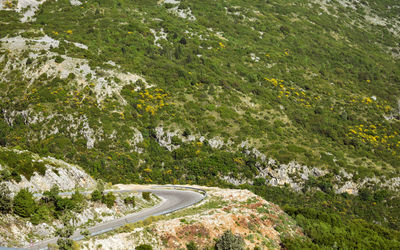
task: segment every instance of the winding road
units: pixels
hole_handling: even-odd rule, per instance
[[[187,207],[202,201],[206,196],[205,190],[183,187],[178,187],[181,189],[187,189],[189,190],[167,189],[167,187],[174,187],[172,186],[167,186],[165,187],[156,187],[152,189],[142,189],[134,190],[130,189],[114,190],[108,190],[115,193],[120,192],[150,192],[158,196],[162,201],[154,207],[144,209],[136,213],[132,214],[110,221],[98,224],[88,229],[92,236],[104,233],[118,228],[124,225],[146,219],[147,217],[160,215],[170,213]],[[56,244],[58,237],[49,239],[32,244],[28,249],[46,249],[49,244]],[[74,240],[79,240],[84,238],[79,232],[75,232],[71,238]],[[200,191],[200,193],[195,191]]]

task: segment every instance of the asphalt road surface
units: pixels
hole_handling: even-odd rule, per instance
[[[160,203],[153,207],[145,209],[133,214],[128,215],[118,219],[98,224],[88,229],[92,236],[96,235],[116,229],[126,224],[135,222],[146,219],[148,217],[170,213],[197,203],[204,199],[206,194],[188,190],[180,190],[172,189],[158,188],[156,189],[128,190],[116,190],[111,192],[150,192],[156,195],[162,199]],[[57,237],[50,239],[32,244],[28,249],[46,249],[49,244],[56,244],[58,238]],[[76,232],[71,238],[74,240],[84,239],[80,232]]]

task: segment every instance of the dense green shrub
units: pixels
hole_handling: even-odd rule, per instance
[[[150,193],[151,192],[142,192],[142,198],[148,201],[150,201],[151,200]]]
[[[15,214],[26,218],[26,217],[30,217],[33,213],[36,207],[36,204],[34,199],[33,198],[33,194],[27,189],[21,189],[14,198],[13,201],[13,210]]]
[[[58,186],[56,185],[54,185],[49,191],[45,191],[43,194],[43,196],[42,201],[43,199],[45,203],[52,202],[54,203],[60,198],[59,195],[60,191]]]
[[[91,195],[91,200],[94,201],[99,201],[101,200],[103,195],[102,194],[99,190],[94,190]]]
[[[76,203],[72,200],[68,198],[61,198],[61,197],[57,199],[55,203],[55,209],[58,211],[68,211],[74,209],[76,207]]]
[[[289,249],[315,249],[335,247],[346,249],[359,246],[364,249],[380,248],[389,249],[398,248],[400,245],[400,232],[393,229],[398,229],[398,218],[400,214],[400,210],[395,208],[400,204],[400,200],[397,196],[386,191],[379,190],[376,196],[380,201],[384,197],[385,202],[378,203],[374,198],[376,193],[373,190],[363,191],[366,195],[355,196],[351,195],[337,195],[331,192],[309,191],[304,194],[292,191],[286,188],[270,187],[258,183],[256,186],[246,186],[266,199],[281,205],[285,212],[295,219],[298,225],[304,229],[305,237],[286,238],[282,238],[283,246]],[[320,182],[315,179],[307,184],[316,187],[320,187]],[[383,224],[384,222],[387,227],[375,224],[376,220]]]
[[[71,200],[78,206],[82,205],[82,204],[85,200],[85,198],[83,194],[81,194],[77,189],[71,196]]]
[[[218,250],[238,250],[245,249],[244,246],[245,246],[243,238],[241,236],[235,235],[229,230],[225,232],[224,233],[217,241],[215,245],[215,249]]]
[[[58,244],[59,249],[66,250],[71,250],[74,242],[73,241],[73,240],[69,238],[73,235],[75,229],[72,226],[68,225],[63,225],[65,226],[61,228],[56,231],[56,233],[59,237],[57,241],[57,246]]]
[[[50,210],[51,209],[46,206],[42,206],[39,205],[31,216],[31,220],[32,224],[36,225],[42,222],[50,222],[50,220],[52,217],[52,215]]]
[[[55,62],[58,63],[62,63],[65,59],[64,58],[60,56],[56,56],[55,58]]]
[[[108,209],[109,208],[113,207],[116,200],[116,198],[114,194],[111,192],[109,192],[105,195],[103,195],[102,200],[103,203],[107,205]]]
[[[128,205],[129,204],[133,206],[134,208],[135,206],[135,196],[131,195],[133,196],[129,196],[124,199],[124,203]]]

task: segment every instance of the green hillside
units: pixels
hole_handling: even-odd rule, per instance
[[[272,201],[296,207],[326,208],[344,220],[364,219],[365,227],[384,235],[380,230],[400,230],[398,193],[400,170],[400,6],[396,0],[338,0],[326,1],[304,0],[228,0],[214,1],[184,0],[180,1],[132,0],[45,1],[36,7],[20,8],[22,1],[1,1],[0,20],[0,146],[26,149],[43,156],[52,156],[81,166],[94,177],[115,183],[171,183],[228,186],[243,184]],[[287,172],[284,181],[270,173],[286,168],[291,161],[307,167],[313,173],[302,179],[302,171]],[[348,181],[357,185],[356,192],[336,191]],[[317,241],[311,231],[307,234],[315,244],[330,246],[337,240]],[[336,201],[352,204],[360,209],[342,210]],[[400,242],[398,231],[385,235],[392,241]],[[290,207],[288,213],[293,216],[307,212]],[[37,8],[35,14],[27,18],[28,8]],[[374,202],[378,204],[372,215],[367,213]]]

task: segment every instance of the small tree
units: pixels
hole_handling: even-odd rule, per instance
[[[108,193],[102,197],[102,202],[107,205],[108,209],[109,208],[113,207],[116,200],[116,199],[115,195],[111,192]]]
[[[98,201],[102,199],[102,193],[98,190],[94,190],[91,195],[91,200],[94,201]]]
[[[10,194],[10,190],[8,188],[3,182],[0,186],[0,211],[4,214],[11,212],[12,206],[12,199],[9,194]]]
[[[46,203],[49,202],[56,202],[56,201],[59,197],[59,195],[58,195],[60,191],[58,186],[56,185],[54,185],[50,190],[43,193],[43,199]]]
[[[244,248],[244,241],[242,237],[238,235],[234,235],[230,230],[227,230],[217,241],[215,247],[216,250],[243,250]]]
[[[21,189],[18,193],[14,198],[13,203],[14,213],[22,217],[30,217],[33,212],[34,212],[36,205],[35,201],[33,198],[33,194],[27,189]]]
[[[74,209],[76,207],[76,203],[71,199],[65,198],[60,198],[56,201],[55,206],[56,210],[59,211],[68,211]]]
[[[151,192],[142,192],[142,198],[148,201],[150,201],[151,200],[150,193]]]
[[[134,208],[135,206],[135,198],[133,195],[129,197],[126,197],[124,200],[124,202],[126,205],[131,204]]]
[[[75,207],[80,211],[79,207],[80,208],[84,208],[81,206],[84,204],[85,198],[83,194],[82,194],[77,190],[72,194],[71,199],[75,204]]]
[[[68,250],[72,249],[73,241],[73,240],[69,238],[73,235],[74,229],[73,227],[69,225],[66,225],[62,228],[58,229],[56,233],[59,237],[58,241],[57,239],[57,244],[60,250]]]
[[[43,221],[49,221],[51,217],[51,213],[48,207],[43,205],[42,206],[38,206],[37,208],[31,216],[30,222],[31,220],[32,224],[36,225]]]

